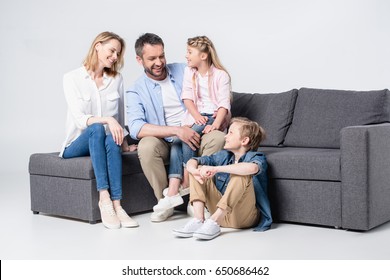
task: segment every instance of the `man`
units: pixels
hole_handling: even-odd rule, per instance
[[[224,142],[224,133],[220,131],[214,131],[205,135],[201,139],[199,134],[187,126],[181,126],[181,120],[185,110],[181,95],[185,64],[166,64],[163,41],[158,35],[147,33],[140,36],[135,43],[136,58],[138,63],[144,67],[144,73],[126,93],[127,115],[130,134],[133,139],[140,139],[138,146],[138,154],[143,171],[153,189],[157,200],[163,198],[163,189],[168,186],[168,180],[165,165],[169,163],[170,150],[171,144],[176,137],[186,143],[193,149],[199,148],[199,155],[210,155],[222,149]],[[164,211],[152,213],[151,218],[152,222],[160,222],[165,220],[173,214],[173,208]],[[171,186],[169,195],[174,195],[179,192],[180,182],[175,182],[175,186]]]

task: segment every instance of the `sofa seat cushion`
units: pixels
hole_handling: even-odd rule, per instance
[[[332,148],[340,148],[340,132],[342,128],[349,126],[363,125],[380,123],[389,121],[389,90],[367,91],[325,90],[320,89],[301,88],[298,92],[292,123],[287,133],[284,143],[286,146],[307,147]]]
[[[95,178],[90,157],[79,157],[68,159],[59,158],[59,152],[54,152],[52,153],[38,153],[30,155],[29,170],[29,174],[40,175],[69,178],[73,178],[90,180]],[[123,176],[138,173],[142,173],[142,169],[136,152],[128,152],[122,154],[122,171]]]
[[[269,168],[270,177],[274,179],[286,179],[309,180],[341,181],[340,160],[340,149],[299,148],[295,147],[261,147],[259,150],[265,153]]]
[[[289,91],[281,93],[259,94],[233,93],[233,99],[231,112],[233,117],[246,117],[259,123],[266,130],[266,139],[260,144],[263,146],[278,146],[282,145],[288,129],[291,123],[298,90],[294,89]]]

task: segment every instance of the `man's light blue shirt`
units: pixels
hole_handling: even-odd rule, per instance
[[[156,125],[166,126],[161,89],[160,85],[154,80],[150,78],[144,72],[141,77],[137,79],[131,88],[126,91],[126,106],[127,118],[130,135],[133,139],[138,139],[138,134],[145,123]],[[181,99],[181,94],[182,90],[184,69],[187,64],[181,63],[166,64],[167,74],[175,89],[178,97],[184,109],[185,109],[184,104]],[[168,136],[165,141],[172,142],[173,138]]]

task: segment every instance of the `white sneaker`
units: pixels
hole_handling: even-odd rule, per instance
[[[114,210],[116,210],[116,214],[120,221],[122,227],[125,227],[129,228],[133,227],[137,227],[139,226],[138,222],[134,220],[129,216],[128,215],[122,207],[119,207]]]
[[[194,209],[190,202],[189,202],[187,206],[187,213],[190,217],[194,217]],[[207,208],[205,206],[204,211],[204,219],[206,219],[210,218],[211,215]]]
[[[120,228],[121,224],[121,223],[115,212],[112,201],[110,200],[106,200],[108,201],[99,201],[98,205],[100,209],[101,217],[103,225],[107,228],[112,229],[116,229]]]
[[[184,201],[180,194],[177,194],[173,196],[167,196],[159,200],[158,204],[153,207],[154,212],[161,212],[175,207],[184,203]]]
[[[152,213],[150,218],[152,222],[160,222],[164,221],[168,218],[173,215],[174,210],[173,208],[160,212],[154,212]]]
[[[211,219],[207,219],[199,229],[193,233],[193,237],[200,239],[210,240],[218,236],[221,232],[220,227],[216,222]]]
[[[185,224],[182,228],[178,229],[173,229],[173,235],[180,237],[189,238],[187,237],[192,237],[194,232],[198,230],[203,224],[203,221],[200,220],[195,218],[193,218]]]
[[[180,184],[179,190],[179,194],[182,196],[188,195],[190,192],[190,188],[188,187],[185,188],[181,185]],[[168,188],[165,188],[163,191],[163,195],[166,196],[167,196],[168,192]]]

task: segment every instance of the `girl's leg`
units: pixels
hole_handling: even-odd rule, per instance
[[[170,154],[169,174],[168,176],[169,180],[168,189],[168,196],[172,196],[178,194],[181,181],[182,181],[183,175],[183,159],[182,146],[185,144],[178,138],[176,138],[171,145]]]
[[[169,178],[168,191],[165,197],[159,200],[157,205],[154,206],[153,209],[156,213],[167,211],[179,205],[183,204],[184,201],[179,193],[179,189],[182,178],[183,169],[182,150],[182,143],[180,139],[176,138],[173,142],[171,146],[170,155]]]

